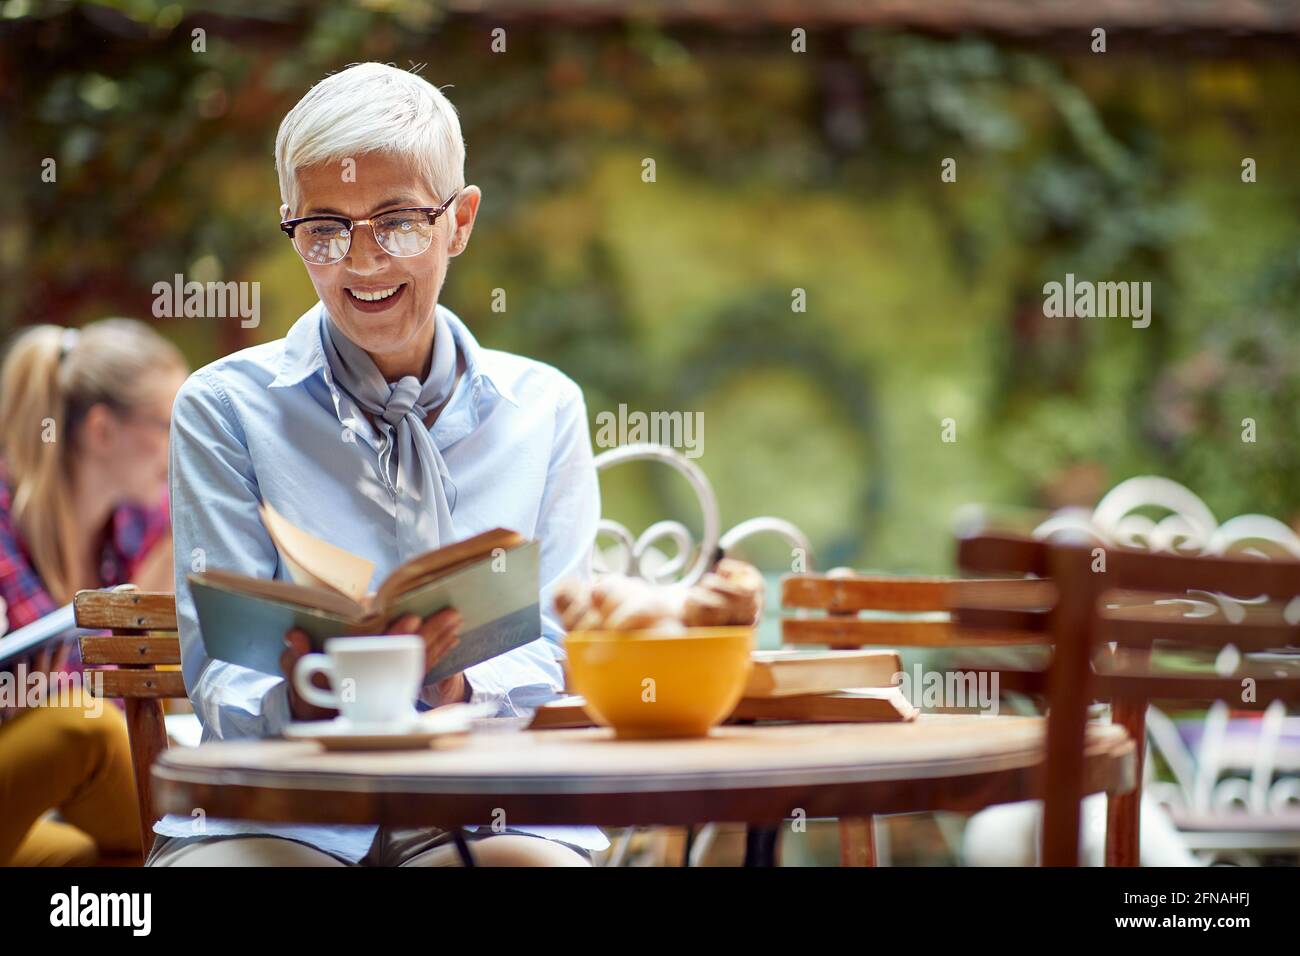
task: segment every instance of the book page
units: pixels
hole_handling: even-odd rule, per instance
[[[526,539],[516,532],[497,528],[415,557],[396,568],[380,586],[370,606],[376,610],[383,610],[402,595],[442,576],[491,556],[496,548],[506,551],[525,543]]]
[[[777,650],[753,652],[751,657],[753,664],[746,685],[746,697],[769,697],[830,692],[847,687],[890,686],[901,669],[901,663],[897,652],[886,650]]]
[[[215,587],[238,594],[255,597],[274,602],[327,612],[349,621],[359,620],[366,610],[362,605],[334,591],[311,586],[272,579],[259,579],[240,574],[213,569],[195,573],[189,577]]]
[[[331,589],[358,603],[364,603],[370,581],[374,572],[374,563],[316,537],[294,526],[268,503],[264,502],[259,509],[264,523],[294,581],[305,587]]]

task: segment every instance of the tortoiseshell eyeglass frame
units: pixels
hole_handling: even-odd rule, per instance
[[[386,211],[368,219],[352,220],[342,216],[323,214],[297,218],[280,222],[280,229],[292,240],[294,236],[294,230],[303,223],[317,221],[331,221],[344,225],[348,231],[348,247],[338,258],[329,262],[311,264],[332,265],[342,261],[350,251],[352,239],[357,226],[369,226],[377,245],[388,254],[401,258],[422,254],[428,247],[410,256],[397,256],[382,245],[374,228],[374,220],[397,213],[410,212],[420,212],[428,215],[431,227],[444,214],[461,190],[457,189],[446,201],[436,207],[405,207]],[[302,255],[295,243],[294,248]]]

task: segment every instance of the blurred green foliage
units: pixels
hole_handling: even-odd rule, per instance
[[[0,323],[81,322],[109,313],[149,316],[153,283],[171,278],[260,280],[263,326],[246,332],[233,320],[160,320],[196,363],[281,334],[315,298],[299,261],[280,235],[272,147],[279,119],[314,81],[352,61],[375,59],[421,70],[457,103],[468,145],[467,176],[486,196],[469,251],[455,262],[442,297],[488,345],[532,355],[561,367],[585,387],[590,414],[618,407],[705,412],[704,467],[722,500],[724,527],[761,512],[789,517],[813,536],[816,562],[938,572],[951,567],[950,513],[967,500],[1042,506],[1091,501],[1130,474],[1158,472],[1190,485],[1222,517],[1254,509],[1294,522],[1300,514],[1300,440],[1291,424],[1300,387],[1300,225],[1294,156],[1300,141],[1300,63],[1241,52],[1200,59],[1119,49],[1105,55],[1049,56],[976,37],[945,40],[861,30],[811,29],[808,54],[792,54],[785,25],[734,32],[630,18],[617,24],[507,23],[507,52],[490,52],[491,17],[445,17],[435,6],[418,2],[181,4],[134,0],[101,6],[0,0],[0,100],[6,171],[0,190]],[[1151,328],[1134,330],[1125,319],[1044,319],[1041,286],[1070,272],[1083,279],[1151,281],[1155,305]],[[633,466],[605,480],[606,512],[637,529],[670,514],[694,519],[683,482]],[[790,558],[776,545],[754,555],[779,568]],[[1258,183],[1241,182],[1242,158],[1257,161]],[[1255,419],[1258,442],[1241,442],[1242,418]],[[507,312],[491,312],[492,289],[506,289]],[[957,182],[940,181],[943,159],[956,159]],[[41,181],[44,158],[57,160],[57,183]],[[941,442],[941,421],[955,419],[958,441]],[[807,312],[791,311],[793,289],[806,290]],[[656,159],[656,182],[641,181],[645,157]]]

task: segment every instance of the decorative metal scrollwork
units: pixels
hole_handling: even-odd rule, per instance
[[[776,534],[801,551],[805,558],[805,570],[811,570],[811,546],[802,531],[789,521],[773,517],[755,517],[740,523],[725,533],[720,533],[720,519],[716,497],[709,481],[700,468],[675,449],[654,443],[633,443],[605,451],[595,457],[597,471],[602,472],[621,464],[636,461],[650,461],[668,465],[684,477],[695,492],[702,516],[703,532],[698,547],[690,530],[680,521],[662,520],[654,523],[636,537],[621,523],[603,517],[599,522],[598,533],[614,538],[619,544],[624,563],[618,567],[599,566],[598,570],[642,577],[656,584],[674,587],[691,587],[708,571],[718,553],[729,554],[743,541],[760,534]],[[655,566],[648,566],[647,558],[665,543],[672,544],[673,555]]]

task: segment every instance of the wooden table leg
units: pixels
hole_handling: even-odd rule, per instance
[[[841,819],[839,823],[841,867],[873,867],[877,865],[873,817]]]
[[[1112,722],[1125,727],[1134,743],[1136,760],[1135,771],[1138,786],[1128,794],[1109,794],[1107,800],[1107,815],[1105,849],[1105,866],[1135,867],[1140,865],[1140,819],[1145,749],[1145,701],[1116,700],[1112,704]]]

